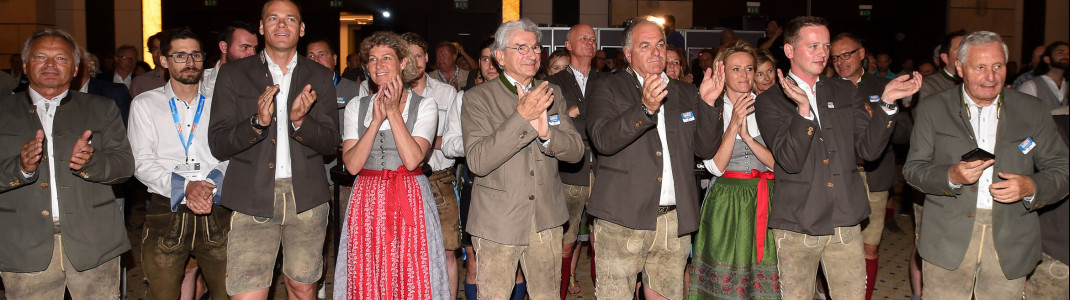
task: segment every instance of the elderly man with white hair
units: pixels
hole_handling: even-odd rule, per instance
[[[465,92],[461,113],[464,148],[474,185],[467,229],[471,233],[476,253],[479,257],[477,279],[479,299],[507,299],[513,288],[517,262],[523,267],[531,299],[559,299],[562,226],[569,218],[564,191],[558,171],[558,161],[573,163],[583,159],[584,145],[568,114],[567,104],[558,86],[534,79],[540,65],[540,29],[529,20],[523,19],[504,23],[497,29],[491,50],[493,58],[503,69],[502,74]]]
[[[1007,47],[996,32],[978,31],[965,36],[959,47],[956,67],[963,83],[922,100],[916,110],[916,121],[903,173],[907,182],[927,195],[917,249],[923,260],[924,294],[927,299],[969,299],[971,294],[978,299],[1010,299],[1022,297],[1026,278],[1042,258],[1037,209],[1062,199],[1068,194],[1068,149],[1058,135],[1054,122],[1046,116],[1051,112],[1039,99],[1004,87],[1006,73]]]

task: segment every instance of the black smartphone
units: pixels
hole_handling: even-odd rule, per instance
[[[995,155],[983,149],[980,148],[976,148],[966,153],[961,156],[961,160],[968,162],[978,160],[982,160],[995,159]]]

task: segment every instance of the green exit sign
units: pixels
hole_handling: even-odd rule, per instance
[[[331,0],[329,4],[332,7],[342,7],[343,3],[343,1],[341,0]]]
[[[212,7],[217,6],[218,4],[218,0],[205,0],[205,6]]]
[[[455,0],[454,3],[455,9],[464,10],[468,9],[469,5],[469,2],[466,0]]]

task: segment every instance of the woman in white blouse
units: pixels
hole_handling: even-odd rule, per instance
[[[335,297],[350,299],[446,299],[450,297],[440,225],[429,182],[421,169],[435,135],[438,115],[436,102],[429,98],[422,98],[409,90],[408,85],[418,74],[410,60],[408,46],[398,35],[388,32],[377,32],[361,43],[361,53],[368,64],[373,94],[349,103],[345,110],[342,160],[349,173],[358,175],[354,183],[342,232],[335,274]]]
[[[755,49],[743,40],[722,47],[714,61],[723,63],[725,68],[725,87],[722,100],[725,112],[724,117],[722,142],[712,159],[704,161],[704,166],[717,177],[707,193],[702,208],[699,229],[695,236],[689,294],[691,299],[778,299],[780,294],[777,276],[775,247],[766,220],[773,183],[772,167],[775,161],[761,137],[754,115],[755,95],[753,91],[756,64]]]

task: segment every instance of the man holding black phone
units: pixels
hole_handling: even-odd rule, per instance
[[[907,182],[927,196],[917,248],[923,260],[924,296],[933,299],[951,299],[972,294],[978,299],[1008,299],[1021,297],[1025,284],[1025,276],[1031,273],[1041,258],[1038,218],[1035,210],[1063,199],[1068,194],[1068,149],[1058,135],[1054,122],[1045,117],[1050,112],[1039,99],[1003,87],[1006,71],[1007,48],[997,33],[978,31],[966,36],[957,50],[957,70],[964,80],[960,86],[930,96],[919,103],[908,158],[902,170]]]

